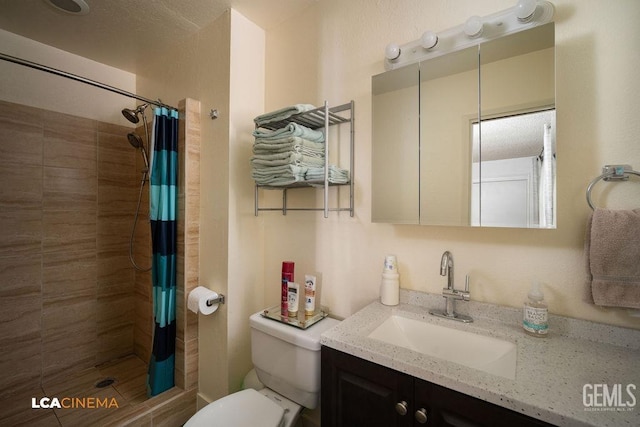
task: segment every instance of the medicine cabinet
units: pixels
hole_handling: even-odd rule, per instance
[[[549,23],[425,61],[383,73],[372,78],[372,221],[400,224],[535,228],[556,228],[555,178],[555,72],[554,23]]]

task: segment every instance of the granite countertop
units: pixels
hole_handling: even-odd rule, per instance
[[[443,296],[412,291],[401,290],[401,300],[399,306],[386,306],[377,301],[372,303],[321,335],[321,344],[399,371],[559,426],[640,426],[640,331],[552,315],[549,316],[550,336],[543,338],[529,337],[521,328],[522,310],[476,302],[456,302],[456,309],[460,313],[472,316],[475,322],[466,324],[429,315],[427,309],[444,307]],[[397,315],[498,338],[517,344],[516,379],[511,380],[366,337],[390,315]],[[615,387],[622,393],[614,402],[623,404],[617,407],[605,406],[602,394],[604,386],[599,384],[606,384],[610,395]],[[628,396],[628,387],[633,397]]]

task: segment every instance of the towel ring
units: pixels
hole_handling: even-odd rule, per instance
[[[591,209],[596,210],[591,200],[591,191],[594,185],[599,181],[603,179],[606,181],[625,181],[629,180],[629,173],[640,177],[640,172],[633,170],[630,165],[605,165],[602,170],[602,174],[590,182],[587,188],[586,195],[587,202]]]

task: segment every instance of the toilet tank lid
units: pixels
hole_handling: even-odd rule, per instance
[[[320,337],[322,333],[339,323],[338,320],[326,317],[305,330],[273,320],[264,317],[261,311],[250,316],[250,327],[288,342],[294,345],[314,351],[320,350],[321,346],[320,341]]]

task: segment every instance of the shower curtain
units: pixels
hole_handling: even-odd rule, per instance
[[[556,170],[555,152],[551,132],[551,124],[545,123],[543,129],[543,149],[542,156],[538,159],[539,167],[538,171],[539,177],[538,183],[539,209],[539,220],[540,228],[555,228],[556,218],[555,206],[556,196],[555,180]]]
[[[174,387],[175,344],[176,330],[176,251],[177,229],[176,217],[177,203],[178,151],[178,111],[156,107],[155,111],[152,141],[154,145],[151,158],[150,191],[150,214],[152,245],[152,284],[154,323],[153,344],[147,379],[147,390],[150,397]]]

